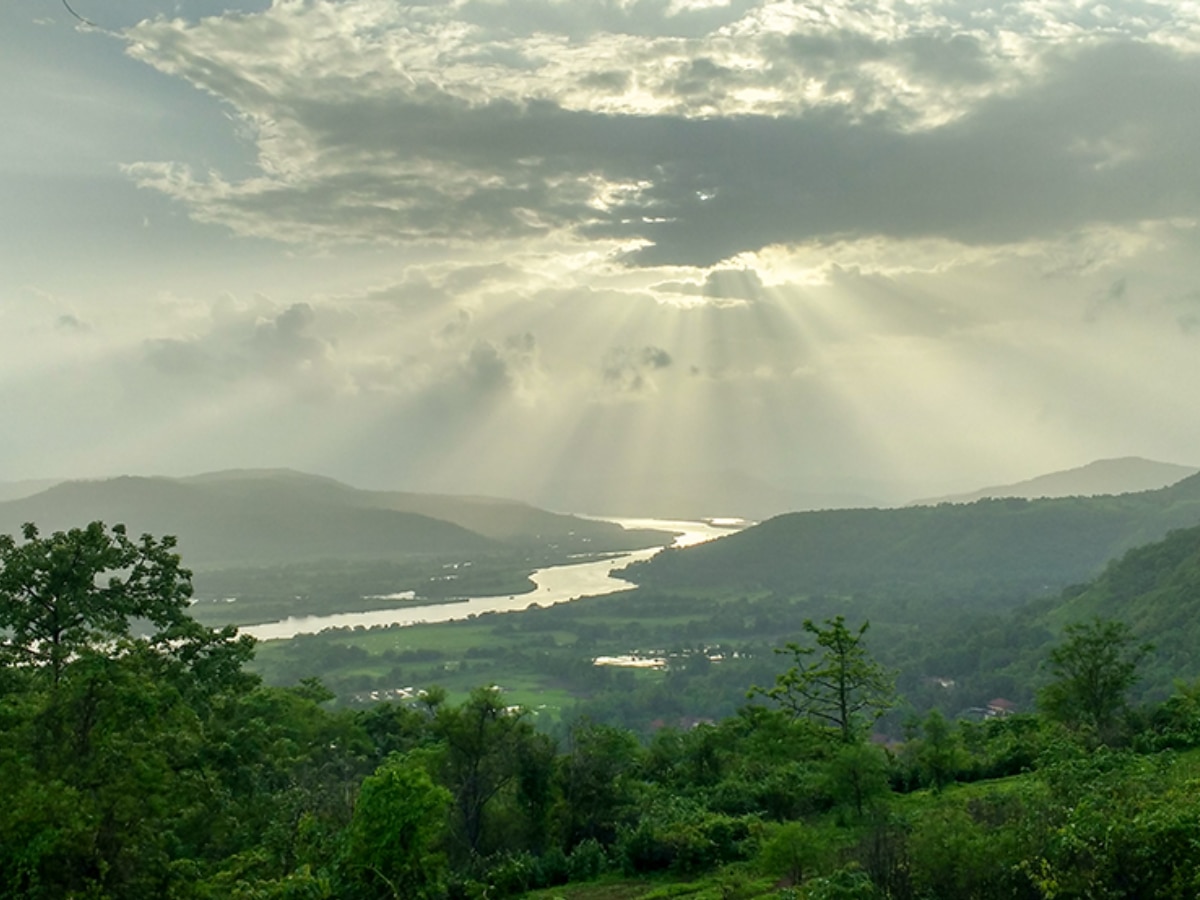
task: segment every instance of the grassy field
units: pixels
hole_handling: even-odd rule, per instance
[[[745,866],[731,866],[702,879],[685,881],[666,881],[659,879],[636,879],[604,880],[593,883],[568,885],[530,892],[523,896],[528,900],[674,900],[679,897],[688,900],[758,900],[762,898],[779,898],[781,894],[777,879],[761,877]]]
[[[664,681],[664,672],[644,669],[608,669],[591,665],[596,657],[693,651],[719,643],[746,643],[745,636],[709,620],[725,601],[674,598],[658,603],[644,597],[633,599],[628,592],[541,609],[486,615],[468,621],[381,628],[332,631],[259,645],[255,667],[270,683],[289,684],[310,676],[320,677],[343,701],[360,702],[388,697],[391,690],[439,685],[454,699],[464,698],[475,686],[499,684],[513,703],[523,705],[549,718],[557,718],[580,702],[617,685],[627,690]],[[743,693],[749,683],[739,683],[736,693]]]

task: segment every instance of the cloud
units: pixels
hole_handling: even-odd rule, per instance
[[[704,297],[720,300],[741,300],[746,301],[758,299],[764,291],[764,285],[760,276],[754,269],[718,269],[709,272],[702,283],[686,282],[664,282],[653,285],[653,289],[657,291]]]
[[[509,366],[496,346],[486,341],[479,341],[471,349],[463,365],[463,371],[469,385],[481,392],[489,392],[509,387],[511,383]]]
[[[61,314],[55,321],[55,326],[58,330],[69,333],[85,333],[91,331],[91,326],[73,314]]]
[[[653,390],[655,386],[650,373],[670,367],[673,363],[671,355],[663,348],[649,345],[640,348],[618,347],[611,349],[605,356],[601,369],[602,381],[608,389],[620,393],[634,394]]]
[[[313,399],[326,397],[348,388],[345,377],[335,364],[332,344],[316,333],[316,312],[308,303],[295,303],[268,317],[258,314],[259,309],[232,311],[218,307],[206,333],[185,338],[171,337],[146,339],[143,344],[143,361],[158,373],[195,386],[231,384],[248,379],[258,379],[282,384],[302,395]]]
[[[1098,294],[1091,299],[1084,316],[1086,321],[1093,323],[1097,321],[1109,310],[1118,309],[1127,305],[1128,281],[1127,277],[1121,277],[1111,283],[1103,292]]]
[[[1142,2],[1105,13],[1029,4],[995,13],[950,3],[917,18],[896,9],[834,3],[818,9],[782,2],[685,8],[664,3],[588,3],[586,12],[543,1],[423,6],[349,0],[342,3],[280,3],[258,15],[212,17],[195,24],[158,19],[128,31],[133,56],[224,99],[252,131],[259,155],[260,174],[240,179],[169,162],[139,162],[126,167],[139,184],[177,199],[196,218],[245,234],[298,243],[405,243],[578,238],[634,246],[626,264],[707,266],[773,245],[863,239],[936,237],[983,245],[1043,239],[1103,223],[1127,224],[1187,214],[1200,182],[1193,151],[1200,141],[1200,16]]]

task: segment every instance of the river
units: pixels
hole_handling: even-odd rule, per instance
[[[507,612],[524,610],[533,604],[549,606],[588,596],[598,596],[630,588],[632,583],[613,576],[612,572],[633,562],[649,559],[663,548],[652,548],[620,554],[609,558],[538,569],[529,576],[536,586],[533,591],[520,594],[466,598],[460,601],[404,606],[392,606],[385,609],[320,616],[289,617],[278,621],[241,627],[239,631],[261,640],[288,639],[300,634],[316,633],[325,629],[407,625],[461,620],[489,612]],[[604,519],[632,529],[654,529],[676,533],[672,547],[686,547],[732,533],[747,524],[738,520],[715,519],[710,521],[672,520],[641,518],[611,518]]]

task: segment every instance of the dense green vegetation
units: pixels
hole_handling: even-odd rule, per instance
[[[864,625],[805,621],[765,679],[743,685],[758,699],[709,724],[659,730],[646,742],[626,729],[581,718],[550,735],[497,687],[477,687],[457,702],[433,686],[407,702],[330,711],[330,694],[314,681],[273,689],[245,671],[253,643],[199,625],[187,615],[190,584],[170,539],[136,541],[96,523],[84,530],[0,540],[0,777],[10,790],[0,814],[0,896],[28,898],[498,898],[548,888],[563,898],[1057,898],[1193,897],[1199,888],[1200,755],[1200,687],[1183,684],[1161,704],[1130,704],[1148,652],[1129,626],[1100,618],[1071,624],[1050,650],[1040,715],[997,715],[977,723],[950,720],[936,711],[903,721],[903,739],[884,746],[868,738],[876,714],[897,702]],[[1115,564],[1093,590],[1126,583],[1153,553],[1138,552]],[[1193,557],[1167,553],[1182,566]]]
[[[945,611],[1016,606],[1034,595],[1048,595],[1098,574],[1106,562],[1131,548],[1162,539],[1170,530],[1200,524],[1200,476],[1193,476],[1165,489],[1117,496],[1032,500],[1011,499],[886,510],[840,510],[787,514],[717,542],[662,553],[627,570],[627,576],[644,586],[667,590],[723,587],[741,591],[768,591],[784,595],[882,596],[931,616]]]
[[[772,649],[803,632],[803,622],[841,616],[871,623],[872,654],[895,674],[902,705],[879,724],[884,733],[899,738],[904,717],[937,709],[949,716],[979,717],[991,699],[1003,698],[1028,711],[1049,675],[1045,662],[1064,625],[1100,617],[1128,622],[1137,641],[1155,644],[1132,694],[1140,701],[1164,701],[1177,681],[1200,678],[1200,663],[1191,650],[1199,641],[1200,527],[1176,531],[1161,542],[1129,551],[1092,583],[1004,609],[988,609],[981,599],[963,593],[958,603],[925,604],[880,592],[851,595],[757,592],[720,589],[665,590],[646,588],[513,615],[486,615],[469,622],[326,633],[263,645],[254,664],[268,682],[282,685],[319,675],[343,702],[368,701],[391,690],[443,684],[459,699],[481,682],[501,684],[548,719],[581,714],[648,735],[657,724],[730,716],[741,706],[747,684],[763,683],[780,664]],[[593,658],[637,653],[668,660],[665,670],[623,670],[593,666]]]

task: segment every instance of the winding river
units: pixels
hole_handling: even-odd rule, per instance
[[[612,572],[633,562],[649,559],[663,548],[651,548],[620,554],[609,558],[538,569],[529,576],[536,586],[533,591],[520,594],[466,598],[460,601],[393,607],[370,611],[319,616],[289,617],[279,621],[240,627],[240,631],[261,640],[288,639],[300,634],[316,633],[325,629],[407,625],[461,620],[489,612],[507,612],[524,610],[533,604],[547,606],[570,601],[586,596],[596,596],[616,592],[632,586],[629,582],[614,576]],[[605,519],[628,528],[661,530],[676,533],[672,547],[686,547],[732,533],[746,524],[738,520],[715,520],[707,521],[618,518]]]

